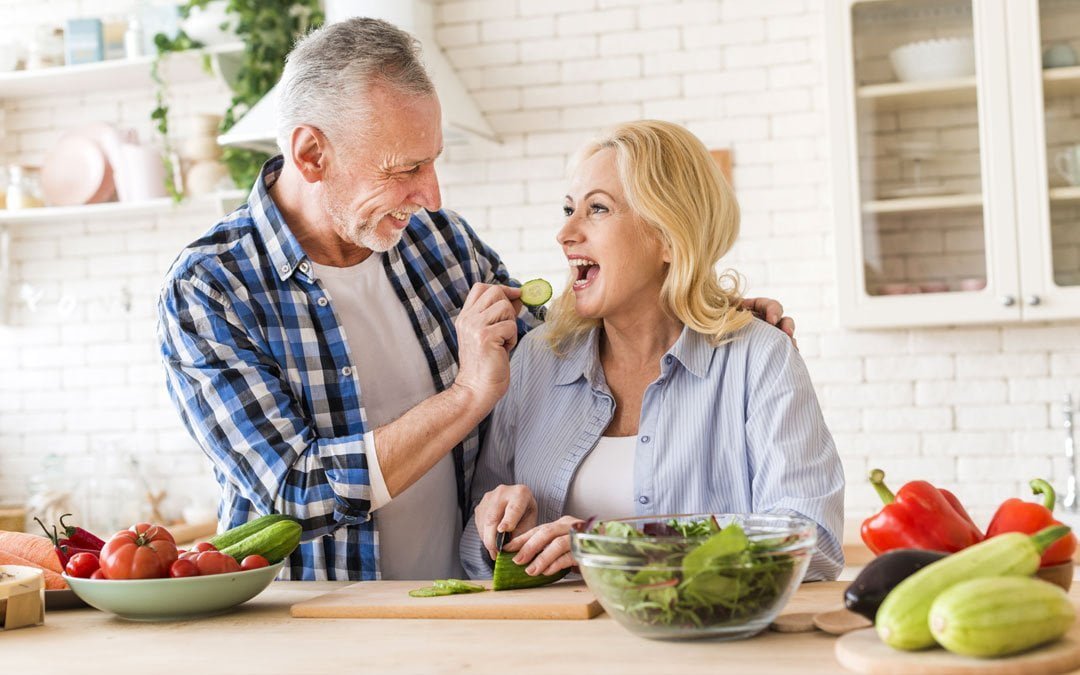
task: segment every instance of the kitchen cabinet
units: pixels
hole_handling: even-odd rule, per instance
[[[1080,59],[1080,0],[844,0],[827,4],[828,71],[839,319],[844,326],[856,328],[1035,321],[1080,317]]]

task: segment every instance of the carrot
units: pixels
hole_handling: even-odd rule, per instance
[[[49,539],[36,535],[19,532],[4,531],[0,530],[0,551],[17,556],[28,561],[35,566],[60,574],[63,570],[53,546]]]
[[[44,569],[30,561],[13,554],[0,550],[0,565],[17,565],[43,569],[45,584],[47,590],[60,590],[68,588],[67,584],[61,576],[52,570]]]

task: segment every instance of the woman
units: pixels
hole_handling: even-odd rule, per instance
[[[806,577],[834,579],[842,568],[843,472],[802,359],[786,335],[741,309],[733,275],[717,275],[715,265],[734,243],[738,230],[738,210],[732,191],[700,141],[679,125],[652,120],[623,124],[583,151],[564,203],[565,224],[556,235],[571,268],[570,286],[555,302],[547,322],[524,338],[512,358],[510,389],[497,406],[473,482],[473,495],[482,497],[462,538],[462,561],[470,577],[490,577],[497,531],[514,533],[504,548],[532,574],[551,574],[572,564],[568,533],[573,523],[594,516],[604,518],[701,512],[765,512],[801,515],[818,524],[818,548]]]

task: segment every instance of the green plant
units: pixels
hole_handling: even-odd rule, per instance
[[[237,22],[235,33],[246,44],[239,67],[231,82],[233,93],[230,104],[224,113],[220,131],[224,133],[276,84],[282,73],[285,58],[297,37],[322,24],[324,17],[318,0],[228,0],[227,11]],[[158,66],[168,53],[202,46],[182,32],[172,39],[162,34],[155,35],[157,54],[152,67],[152,74],[157,86],[157,105],[151,115],[163,139],[168,191],[176,199],[182,198],[173,181],[172,146],[169,136],[166,82],[160,77]],[[267,154],[240,148],[224,148],[222,160],[237,186],[248,186],[254,181],[263,163],[268,158]],[[212,0],[189,0],[178,8],[185,19],[193,8],[206,6]]]

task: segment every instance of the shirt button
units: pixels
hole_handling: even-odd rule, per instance
[[[290,272],[291,268],[288,264],[283,264],[280,268],[280,272],[283,274],[287,274]]]
[[[352,375],[353,370],[351,367],[347,366],[343,367],[341,371],[344,376],[348,377]]]
[[[299,266],[300,271],[305,272],[303,273],[308,273],[310,269],[310,265],[305,261],[306,262],[302,262]]]
[[[669,354],[665,356],[664,361],[667,364],[671,364],[673,360],[673,356]]]
[[[649,503],[649,497],[644,495],[640,495],[642,496],[639,496],[638,500],[640,504],[645,505]]]
[[[320,296],[317,300],[317,304],[322,307],[324,307],[328,305],[328,301],[326,297],[324,296]]]
[[[644,443],[649,443],[651,439],[649,435],[644,435],[640,437],[641,442]]]

